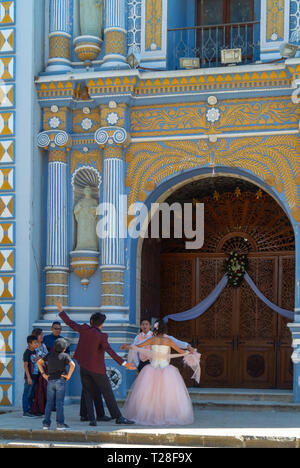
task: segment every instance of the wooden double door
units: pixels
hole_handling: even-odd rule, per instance
[[[201,376],[200,387],[273,388],[292,388],[293,370],[291,359],[291,335],[287,325],[289,321],[271,310],[259,299],[245,281],[236,289],[227,286],[213,305],[200,317],[194,320],[183,322],[168,321],[168,332],[178,338],[193,344],[201,354]],[[225,256],[221,254],[161,254],[161,263],[160,308],[162,316],[187,310],[203,300],[213,290],[224,274],[223,266]],[[249,253],[248,273],[265,296],[274,303],[288,310],[294,310],[294,286],[295,264],[293,251],[287,253],[265,254]],[[174,361],[174,365],[178,365],[188,387],[197,385],[191,378],[190,370]]]

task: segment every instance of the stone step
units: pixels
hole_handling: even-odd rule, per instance
[[[224,402],[228,401],[233,402],[265,402],[288,403],[293,403],[293,394],[292,390],[288,390],[250,389],[228,389],[190,388],[189,393],[193,402],[209,401],[214,402]]]
[[[200,388],[190,388],[189,391],[191,398],[199,400],[203,399],[205,400],[209,399],[218,400],[232,400],[247,401],[251,400],[256,401],[276,401],[293,402],[293,394],[292,390],[252,389],[228,389],[224,388],[220,389]]]
[[[196,401],[192,401],[194,409],[203,410],[215,409],[217,410],[256,411],[283,411],[288,412],[295,411],[300,412],[300,404],[289,403],[270,401],[257,401],[259,402],[251,401],[232,401],[228,400],[224,401],[210,401],[208,400]]]

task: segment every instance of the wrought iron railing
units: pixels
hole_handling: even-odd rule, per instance
[[[242,57],[242,64],[250,63],[259,59],[259,35],[260,21],[253,21],[245,23],[231,23],[215,25],[168,29],[168,69],[176,69],[180,68],[179,59],[185,57],[200,58],[200,67],[209,67],[224,66],[221,62],[221,49],[241,49]]]

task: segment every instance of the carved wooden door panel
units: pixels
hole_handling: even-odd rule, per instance
[[[235,360],[232,344],[235,322],[234,314],[235,304],[235,298],[230,288],[226,288],[212,306],[202,316],[195,320],[193,343],[197,348],[201,354],[201,378],[200,387],[232,386],[234,384]],[[197,262],[196,293],[197,303],[202,301],[214,288],[222,278],[224,274],[223,268],[224,256],[207,258],[198,257]]]
[[[237,328],[236,351],[239,365],[237,371],[237,376],[236,384],[238,387],[257,388],[274,388],[276,384],[276,347],[275,345],[277,333],[277,314],[264,304],[257,296],[248,285],[244,280],[237,292],[238,296],[237,313]],[[268,257],[256,258],[250,255],[249,262],[248,273],[262,293],[272,302],[277,303],[278,263],[278,257]]]
[[[291,345],[292,341],[291,333],[286,325],[291,321],[283,317],[278,316],[277,350],[277,384],[278,388],[292,388],[293,384],[293,364],[291,360],[292,349]],[[294,305],[295,301],[294,297],[295,293],[295,259],[294,255],[286,255],[279,257],[279,275],[278,298],[278,305],[283,308],[289,310],[294,310]]]
[[[191,308],[195,305],[195,258],[187,256],[172,254],[174,255],[163,255],[161,258],[161,308],[161,317],[171,314],[182,312]],[[176,322],[170,320],[168,323],[168,334],[181,340],[191,343],[193,334],[194,321]],[[182,375],[188,386],[193,386],[190,382],[189,370],[184,366],[181,359],[174,359],[171,364],[178,367]]]

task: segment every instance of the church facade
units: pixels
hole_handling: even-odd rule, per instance
[[[298,350],[300,346],[300,190],[299,127],[300,106],[300,8],[298,0],[218,0],[218,9],[212,0],[0,0],[0,67],[1,73],[0,124],[0,406],[20,407],[23,384],[22,354],[26,347],[26,337],[36,325],[48,333],[57,315],[55,300],[60,300],[68,314],[76,321],[88,321],[91,314],[98,311],[106,314],[105,328],[114,349],[125,357],[120,345],[132,341],[138,331],[141,318],[153,319],[192,308],[206,297],[222,277],[224,261],[231,250],[245,253],[249,263],[249,273],[259,289],[271,302],[294,313],[294,322],[284,319],[264,304],[244,285],[236,289],[227,287],[218,300],[201,318],[180,324],[170,323],[169,332],[195,345],[202,354],[203,370],[201,386],[293,389],[295,402],[300,402]],[[153,239],[134,234],[128,229],[138,211],[161,202],[176,203],[204,203],[204,243],[202,248],[186,250],[181,240],[164,238]],[[106,362],[110,380],[118,398],[123,399],[135,376],[108,357]],[[68,401],[79,402],[81,388],[77,371],[69,386]],[[75,350],[77,335],[65,327],[62,334],[71,340],[71,349]],[[106,235],[99,235],[99,219],[105,219]],[[187,384],[191,385],[187,371],[183,370]]]

